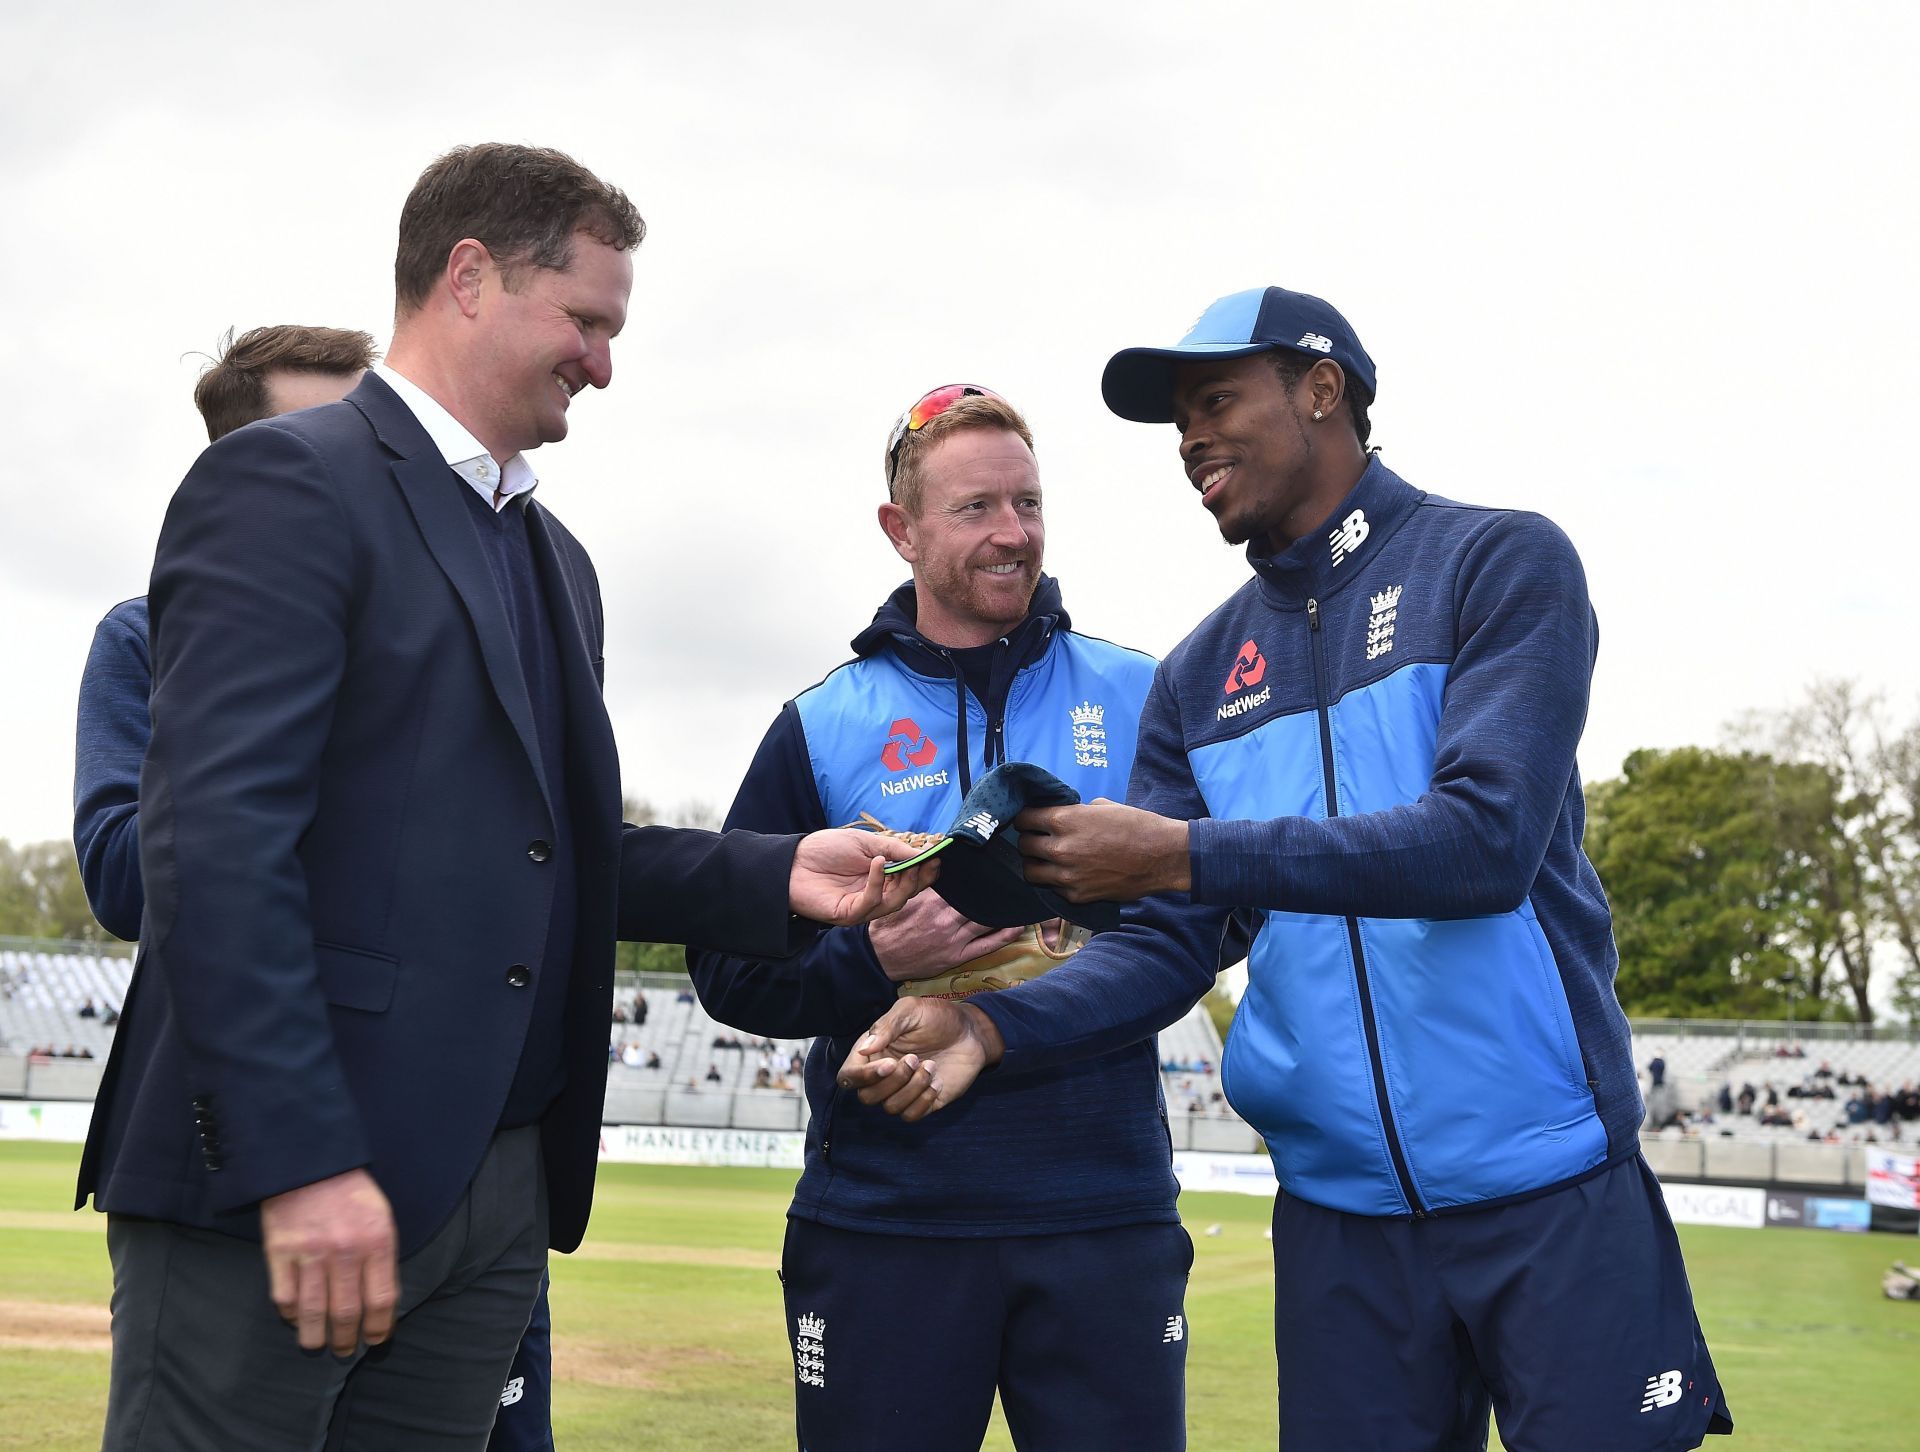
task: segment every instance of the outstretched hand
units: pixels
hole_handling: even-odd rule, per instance
[[[938,863],[932,861],[890,876],[885,873],[886,864],[916,856],[916,849],[900,838],[859,829],[832,829],[814,832],[802,838],[794,857],[789,884],[790,910],[799,916],[833,926],[856,925],[894,913],[938,876]]]
[[[983,1069],[999,1062],[1005,1046],[993,1021],[972,1005],[933,998],[902,998],[863,1036],[842,1066],[837,1079],[842,1087],[855,1089],[862,1104],[879,1105],[888,1113],[913,1123],[964,1096]]]
[[[1012,820],[1018,830],[1025,880],[1050,888],[1070,902],[1132,902],[1155,893],[1191,889],[1189,824],[1102,798],[1084,804],[1025,809]]]

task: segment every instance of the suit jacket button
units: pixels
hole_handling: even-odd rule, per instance
[[[527,855],[534,863],[544,863],[550,859],[552,852],[551,845],[543,839],[535,839],[527,846]]]
[[[506,981],[508,985],[517,989],[526,987],[531,980],[531,973],[527,966],[522,964],[513,964],[506,974]]]

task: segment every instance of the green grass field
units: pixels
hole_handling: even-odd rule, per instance
[[[787,1172],[604,1166],[591,1238],[580,1254],[554,1260],[557,1443],[562,1452],[642,1448],[726,1452],[791,1449],[791,1375],[775,1273],[792,1175]],[[1912,1396],[1920,1354],[1920,1306],[1883,1300],[1878,1273],[1894,1257],[1917,1258],[1911,1237],[1682,1228],[1700,1313],[1740,1429],[1731,1445],[1752,1452],[1905,1452],[1916,1445]],[[77,1146],[0,1143],[0,1449],[97,1448],[106,1382],[105,1327],[109,1280],[100,1216],[67,1212]],[[1237,1195],[1188,1195],[1181,1206],[1199,1248],[1187,1307],[1191,1325],[1189,1417],[1194,1452],[1268,1452],[1275,1446],[1267,1202]],[[997,1417],[988,1448],[1012,1446]]]

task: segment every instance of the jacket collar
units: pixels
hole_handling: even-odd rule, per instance
[[[504,605],[460,491],[471,486],[452,469],[424,426],[386,383],[370,372],[346,399],[365,415],[383,446],[396,455],[391,471],[428,549],[453,588],[471,620],[490,683],[513,728],[551,810],[554,784],[547,781],[525,678]],[[564,670],[571,676],[579,674],[579,653],[570,647],[581,626],[570,592],[548,588],[548,608],[562,645]],[[528,501],[530,535],[548,560],[554,553],[546,530],[533,528],[538,505]]]
[[[1322,525],[1276,554],[1268,553],[1265,538],[1250,541],[1246,554],[1266,593],[1277,602],[1299,609],[1308,598],[1325,599],[1365,572],[1370,560],[1426,496],[1390,471],[1375,453],[1360,478]]]
[[[944,678],[956,674],[948,649],[929,640],[917,629],[917,600],[911,579],[891,593],[876,612],[872,622],[852,639],[852,647],[858,656],[867,657],[890,645],[910,667],[922,674]],[[1026,618],[1006,636],[1011,657],[1020,669],[1037,659],[1054,633],[1071,628],[1057,580],[1042,573]]]

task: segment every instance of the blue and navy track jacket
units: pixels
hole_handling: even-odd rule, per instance
[[[839,1090],[834,1077],[853,1043],[897,998],[862,928],[827,929],[800,955],[776,962],[690,951],[689,966],[703,1002],[716,1019],[748,1032],[783,1037],[818,1036],[806,1064],[806,1089],[812,1113],[792,1216],[847,1229],[943,1237],[1038,1234],[1178,1220],[1154,1041],[1139,1033],[1088,1061],[996,1078],[953,1107],[918,1124],[905,1124]],[[1134,753],[1138,711],[1153,677],[1153,658],[1071,631],[1055,582],[1043,576],[1032,611],[997,654],[986,703],[972,697],[951,658],[915,631],[912,585],[898,589],[853,643],[858,657],[788,703],[763,740],[729,814],[727,827],[800,832],[848,824],[866,811],[893,829],[945,831],[974,779],[1004,759],[1038,762],[1088,797],[1122,795]]]
[[[1612,988],[1617,964],[1605,895],[1582,849],[1584,810],[1574,752],[1584,721],[1597,635],[1581,565],[1567,537],[1539,515],[1464,506],[1412,489],[1375,459],[1323,529],[1271,557],[1249,549],[1256,574],[1163,662],[1144,712],[1129,801],[1191,825],[1192,892],[1147,899],[1075,958],[1041,980],[977,1000],[1007,1041],[1000,1075],[1109,1049],[1166,1025],[1209,986],[1228,913],[1253,908],[1260,915],[1246,994],[1227,1044],[1222,1078],[1231,1104],[1265,1136],[1283,1189],[1320,1206],[1375,1216],[1474,1208],[1547,1190],[1635,1153],[1642,1112],[1624,1017]]]

